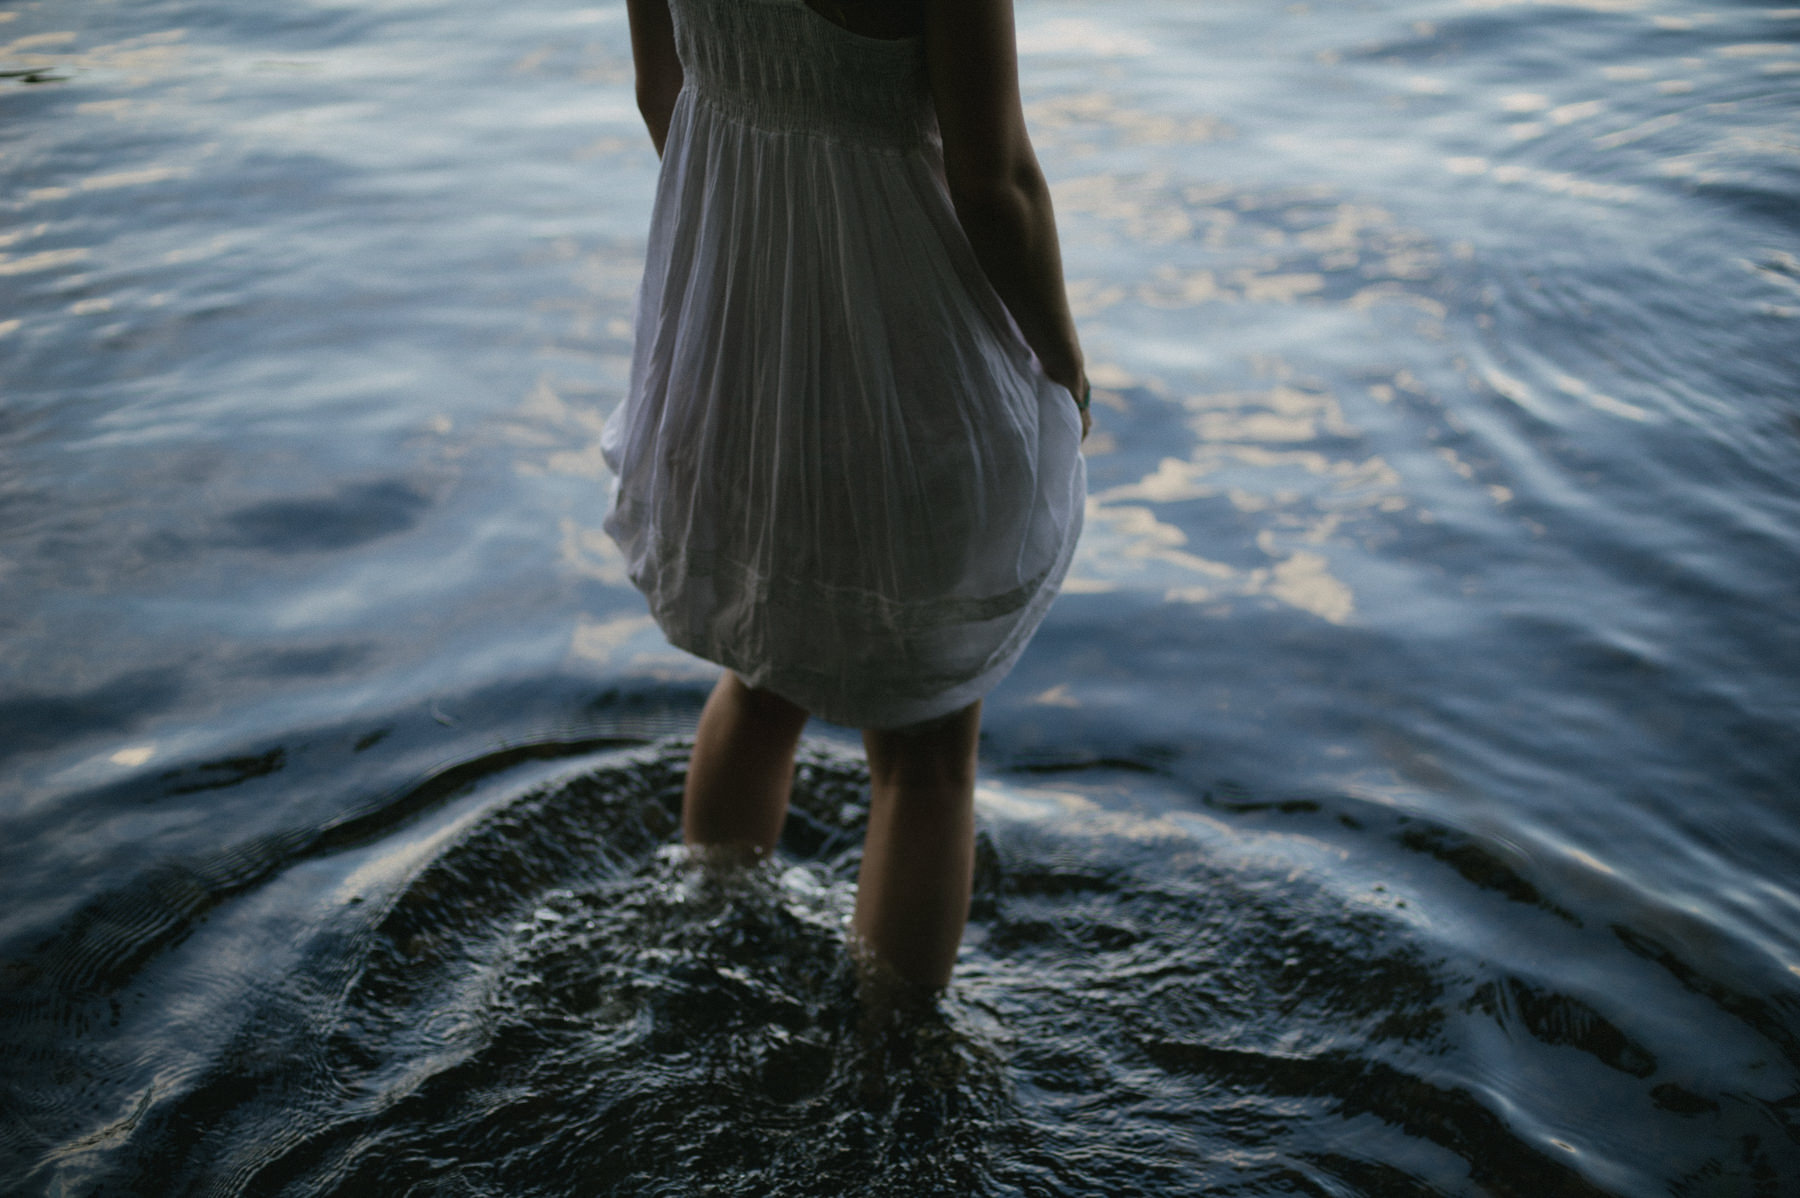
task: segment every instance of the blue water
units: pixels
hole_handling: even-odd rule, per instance
[[[662,642],[605,537],[599,425],[621,394],[655,158],[633,109],[623,6],[54,1],[0,6],[0,1189],[8,1193],[1785,1195],[1800,1169],[1800,239],[1800,9],[1659,2],[1018,3],[1023,79],[1096,388],[1089,521],[1069,589],[985,716],[979,891],[959,977],[938,1011],[872,1031],[841,964],[865,779],[849,733],[817,725],[779,860],[735,882],[696,876],[669,852],[685,742],[712,671]]]

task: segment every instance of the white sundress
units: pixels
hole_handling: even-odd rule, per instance
[[[1086,489],[1078,413],[1069,391],[1048,379],[977,263],[950,205],[920,39],[876,40],[844,30],[797,0],[670,0],[684,82],[673,111],[653,209],[628,396],[606,423],[601,449],[616,478],[607,529],[669,641],[833,722],[858,727],[894,728],[950,713],[985,695],[1012,667],[1060,588],[1080,531]]]

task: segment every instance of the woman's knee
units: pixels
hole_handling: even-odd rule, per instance
[[[746,715],[762,723],[784,726],[802,726],[809,717],[806,710],[772,691],[749,686],[734,672],[729,675],[734,683],[735,699]]]
[[[980,702],[939,719],[898,729],[864,731],[864,741],[874,785],[908,790],[971,791],[975,780]]]
[[[974,766],[960,761],[937,757],[923,757],[901,754],[879,766],[871,762],[871,784],[878,790],[915,797],[938,796],[960,802],[973,792],[975,777]]]

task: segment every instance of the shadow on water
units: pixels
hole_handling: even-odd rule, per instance
[[[429,503],[426,497],[401,482],[389,481],[345,486],[328,498],[261,502],[232,513],[226,520],[235,535],[234,543],[279,554],[340,550],[404,531],[416,524]]]
[[[1538,1121],[1604,1126],[1621,1102],[1635,1108],[1631,1145],[1664,1144],[1649,1173],[1693,1175],[1676,1193],[1778,1193],[1757,1179],[1797,1164],[1792,1111],[1762,1110],[1725,1075],[1697,1077],[1632,1007],[1573,992],[1459,927],[1485,902],[1521,910],[1505,921],[1556,953],[1580,944],[1617,980],[1631,961],[1655,960],[1661,984],[1627,979],[1639,995],[1701,980],[1646,930],[1587,928],[1491,845],[1374,804],[1343,798],[1263,800],[1234,788],[1166,807],[1145,799],[1155,773],[1094,767],[985,786],[974,915],[957,982],[935,1009],[885,1022],[861,1004],[843,943],[866,812],[866,767],[825,742],[806,750],[781,851],[771,864],[730,875],[700,870],[674,847],[686,742],[609,749],[602,740],[528,745],[453,766],[379,807],[325,829],[279,832],[187,866],[165,864],[88,906],[8,967],[7,1108],[33,1113],[5,1133],[6,1180],[60,1193],[396,1194],[1117,1194],[1218,1193],[1593,1195],[1627,1192]],[[1781,1016],[1745,995],[1705,994],[1711,1005],[1800,1065]],[[1741,1161],[1705,1157],[1723,1123],[1737,1126]],[[1528,1116],[1508,1100],[1513,1084],[1542,1087]],[[1130,802],[1105,801],[1121,776],[1135,779]],[[1749,1188],[1707,1188],[1708,1171]]]

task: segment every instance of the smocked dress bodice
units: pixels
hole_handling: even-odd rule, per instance
[[[868,38],[842,28],[798,0],[672,0],[677,49],[695,99],[733,114],[737,119],[769,131],[806,132],[904,148],[936,137],[936,123],[929,99],[921,39]]]

